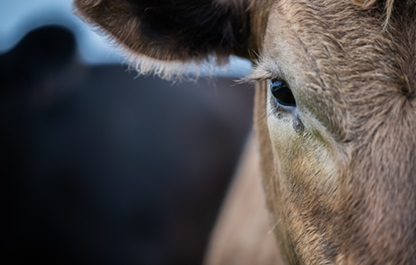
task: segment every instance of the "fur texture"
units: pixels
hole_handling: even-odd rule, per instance
[[[222,62],[230,53],[253,59],[256,65],[252,78],[258,80],[256,95],[255,125],[260,157],[260,168],[272,230],[283,255],[282,262],[292,264],[416,264],[416,133],[416,8],[416,3],[411,0],[398,1],[388,0],[252,0],[154,1],[142,0],[76,0],[79,13],[89,21],[101,27],[136,56],[153,58],[151,63],[143,63],[139,68],[144,72],[155,70],[162,76],[171,76],[163,61],[176,67],[180,63],[199,63],[214,56]],[[245,191],[248,181],[241,173],[241,179],[236,181],[211,246],[207,264],[249,264],[255,260],[253,250],[259,245],[264,251],[261,256],[264,262],[278,261],[273,243],[268,242],[265,236],[265,213],[260,210],[260,200],[248,200],[254,203],[242,208],[242,201],[258,193]],[[295,108],[289,109],[278,105],[269,91],[268,83],[270,79],[283,79],[291,89],[297,104]],[[247,240],[248,244],[237,244],[242,240]],[[246,229],[257,232],[244,234]],[[249,218],[252,222],[237,222]],[[256,218],[250,215],[258,210]]]
[[[157,1],[149,0],[75,0],[76,12],[90,23],[101,29],[124,48],[127,52],[129,60],[132,64],[136,64],[139,73],[146,74],[154,72],[165,78],[178,77],[190,67],[197,69],[196,65],[216,60],[219,64],[226,64],[229,54],[237,54],[241,56],[246,56],[247,49],[246,45],[249,31],[249,25],[245,16],[246,3],[241,1],[219,1],[207,0],[197,1],[175,0],[161,0]]]
[[[353,3],[363,8],[367,9],[371,9],[377,7],[377,5],[382,4],[383,4],[384,1],[374,0],[353,0]],[[385,26],[387,25],[393,10],[395,0],[386,0],[384,5],[386,13]]]
[[[415,23],[415,7],[410,3],[397,4],[389,20],[388,26],[383,30],[385,14],[383,9],[360,10],[346,2],[332,1],[283,1],[277,1],[270,14],[261,55],[256,71],[266,78],[283,78],[290,86],[298,104],[298,113],[273,109],[274,103],[269,100],[271,96],[263,93],[261,102],[267,102],[267,106],[259,105],[257,127],[263,165],[263,173],[269,209],[281,225],[276,231],[277,238],[281,239],[287,257],[292,264],[414,264],[416,244],[415,223],[416,182],[414,173],[416,162],[416,138],[413,132],[416,128],[415,91]],[[293,123],[300,120],[305,128],[301,134],[293,130]]]

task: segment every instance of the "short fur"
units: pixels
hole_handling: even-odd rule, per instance
[[[252,59],[256,65],[252,78],[258,80],[256,95],[255,125],[260,157],[260,169],[272,231],[275,235],[282,256],[281,263],[293,264],[416,264],[416,133],[416,3],[411,0],[398,1],[388,0],[233,0],[173,1],[121,0],[76,0],[79,12],[90,21],[102,27],[135,54],[152,58],[158,62],[200,62],[214,55],[222,60],[232,53]],[[253,264],[253,249],[264,244],[262,258],[265,262],[280,260],[264,233],[266,214],[254,205],[241,206],[246,195],[257,196],[253,185],[253,193],[246,192],[248,177],[241,174],[241,179],[237,180],[211,244],[207,264]],[[268,88],[268,79],[283,79],[290,86],[297,103],[295,110],[289,110],[276,104]],[[259,232],[245,234],[245,229]],[[242,240],[248,240],[247,244],[237,244]],[[258,210],[256,218],[250,215]],[[253,220],[248,223],[237,220]]]
[[[154,72],[166,78],[176,77],[186,71],[187,67],[195,67],[195,63],[199,64],[216,58],[218,63],[222,64],[227,61],[229,54],[238,54],[244,56],[248,49],[244,44],[248,37],[249,27],[243,15],[246,8],[245,2],[235,1],[228,1],[223,4],[210,0],[193,1],[179,0],[161,0],[157,1],[149,0],[140,1],[136,0],[76,0],[77,12],[89,22],[101,28],[128,51],[130,61],[135,63],[138,71],[142,74]],[[190,63],[186,67],[182,67],[185,63]],[[219,48],[217,43],[222,43]]]
[[[383,3],[383,1],[375,0],[353,0],[353,3],[363,8],[367,9],[371,9],[376,7],[381,3]],[[395,0],[386,0],[384,6],[385,6],[386,14],[385,25],[387,25],[393,10]]]

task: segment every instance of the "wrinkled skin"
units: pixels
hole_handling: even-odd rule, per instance
[[[138,68],[143,72],[155,70],[166,77],[173,76],[170,65],[181,63],[199,63],[212,54],[221,60],[232,54],[249,58],[256,63],[251,78],[257,80],[255,129],[259,147],[261,176],[266,199],[267,211],[259,211],[256,219],[251,215],[259,206],[240,207],[239,219],[226,214],[240,201],[263,196],[258,192],[248,193],[247,199],[237,187],[233,192],[241,194],[230,197],[219,224],[226,227],[227,220],[253,219],[252,226],[235,221],[235,227],[241,226],[239,233],[244,234],[248,230],[257,229],[257,236],[251,235],[253,243],[223,251],[214,248],[217,242],[233,242],[231,234],[225,241],[220,227],[216,230],[206,264],[243,264],[231,258],[257,255],[261,240],[268,241],[264,227],[267,214],[279,247],[271,241],[263,249],[268,249],[264,264],[416,264],[416,104],[415,100],[416,90],[416,8],[413,1],[367,1],[335,0],[205,0],[201,1],[77,0],[78,12],[89,21],[101,27],[143,63]],[[269,88],[273,79],[284,80],[290,88],[297,105],[287,108],[276,102]],[[283,256],[276,256],[278,247]],[[228,258],[212,258],[217,255]]]

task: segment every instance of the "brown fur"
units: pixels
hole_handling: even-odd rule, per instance
[[[416,3],[411,0],[398,1],[322,0],[215,0],[198,2],[180,0],[164,1],[114,0],[76,0],[79,12],[107,30],[114,37],[136,53],[166,61],[198,62],[214,55],[224,58],[230,54],[236,54],[253,59],[256,65],[251,78],[258,80],[256,95],[255,125],[260,153],[260,166],[267,207],[276,239],[286,262],[292,264],[416,264],[416,137]],[[266,263],[279,260],[265,234],[265,213],[261,211],[260,200],[253,185],[252,193],[246,191],[248,177],[242,173],[233,189],[214,237],[207,264],[242,264],[241,260],[254,262],[259,246],[264,251],[259,257]],[[297,103],[296,111],[289,111],[278,107],[268,91],[267,79],[282,78],[290,86]],[[164,11],[169,2],[177,13],[169,14]],[[253,196],[257,197],[245,208],[243,202]],[[248,223],[237,220],[253,220]]]
[[[375,8],[380,2],[384,2],[383,1],[375,0],[352,0],[352,2],[358,6],[359,6],[366,9],[370,9]],[[389,0],[385,1],[385,6],[386,14],[385,25],[387,25],[393,10],[395,0]]]
[[[213,239],[208,250],[207,257],[204,264],[211,265],[219,265],[223,264],[234,265],[250,265],[255,264],[270,265],[281,264],[282,260],[272,233],[273,227],[269,221],[269,216],[265,206],[265,200],[259,177],[260,171],[257,158],[255,140],[251,138],[242,157],[242,162],[224,204],[217,225],[213,234]]]
[[[86,18],[88,22],[98,25],[119,42],[132,52],[144,55],[151,58],[168,61],[188,61],[193,60],[198,62],[204,59],[209,55],[214,55],[220,58],[226,57],[231,53],[237,53],[247,50],[239,44],[244,43],[247,36],[247,26],[241,15],[245,9],[245,5],[238,1],[229,1],[221,5],[210,0],[192,1],[176,0],[174,6],[170,0],[153,1],[149,0],[138,1],[130,0],[90,0],[84,1],[76,1],[78,13]],[[222,43],[220,50],[216,46],[218,42]]]

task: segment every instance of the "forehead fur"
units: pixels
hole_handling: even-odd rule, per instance
[[[415,73],[416,39],[414,8],[404,5],[396,5],[388,24],[384,29],[385,13],[384,8],[376,8],[369,10],[363,10],[347,1],[330,1],[280,0],[275,3],[268,24],[258,69],[264,71],[255,71],[256,75],[263,72],[265,77],[283,77],[293,82],[293,90],[302,105],[307,107],[333,132],[335,137],[347,141],[360,128],[366,128],[365,123],[370,117],[379,117],[375,119],[382,121],[382,115],[397,112],[397,108],[415,97]],[[357,105],[368,107],[368,111],[351,107]],[[281,76],[281,68],[286,68]]]
[[[366,9],[370,9],[375,7],[381,3],[383,3],[385,4],[386,16],[385,24],[386,26],[392,13],[395,0],[382,0],[384,1],[376,0],[351,0],[353,1],[353,3]]]

